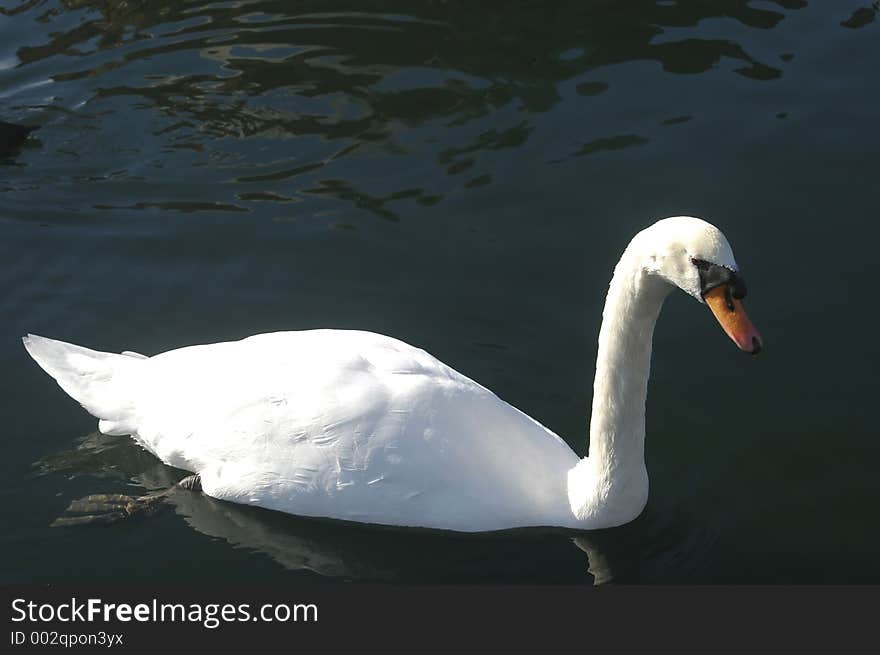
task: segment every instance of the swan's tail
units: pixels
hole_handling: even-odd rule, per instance
[[[127,435],[135,432],[137,414],[134,403],[134,382],[145,357],[132,353],[117,354],[95,351],[79,346],[35,335],[29,335],[23,338],[24,347],[41,368],[57,381],[60,387],[93,415],[100,419],[99,428],[105,434]]]

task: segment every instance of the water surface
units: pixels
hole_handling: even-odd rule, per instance
[[[876,426],[876,272],[880,24],[869,2],[738,1],[418,2],[100,2],[0,2],[0,119],[41,126],[21,149],[0,159],[0,414],[4,431],[0,472],[0,580],[37,582],[130,581],[342,581],[593,583],[593,578],[650,583],[880,582]],[[657,329],[648,410],[649,505],[637,524],[615,534],[577,535],[549,531],[468,538],[340,526],[240,508],[189,494],[174,494],[168,510],[148,519],[94,530],[48,527],[72,499],[91,493],[143,493],[181,477],[126,441],[94,435],[95,422],[29,360],[19,341],[28,331],[111,351],[157,351],[274,330],[332,327],[376,330],[424,348],[545,424],[585,454],[596,343],[604,295],[613,266],[631,235],[657,218],[677,214],[702,215],[726,231],[749,285],[748,310],[765,337],[766,351],[755,361],[737,352],[704,309],[680,294],[669,299]]]

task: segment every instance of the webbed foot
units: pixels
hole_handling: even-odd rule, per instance
[[[125,519],[149,516],[165,507],[164,500],[177,488],[193,491],[201,491],[200,477],[196,474],[182,479],[173,487],[157,493],[137,497],[120,494],[96,494],[72,501],[62,516],[54,520],[50,527],[65,527],[87,525],[109,525]]]
[[[87,496],[72,502],[61,517],[57,518],[50,526],[54,527],[64,527],[95,524],[108,525],[127,518],[152,514],[162,506],[162,501],[168,493],[164,492],[160,494],[136,497],[119,494],[99,494]]]

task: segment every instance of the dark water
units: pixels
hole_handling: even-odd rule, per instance
[[[6,154],[0,165],[0,409],[3,429],[0,465],[0,581],[255,581],[390,580],[446,582],[593,582],[585,549],[598,578],[647,582],[880,582],[878,557],[877,283],[880,18],[869,0],[480,2],[69,2],[0,2],[0,119],[41,126],[18,152]],[[93,435],[96,423],[28,359],[18,338],[29,331],[111,351],[131,349],[146,353],[273,330],[333,327],[375,330],[420,345],[549,426],[584,454],[600,312],[611,269],[631,235],[657,218],[676,214],[702,215],[726,231],[750,285],[749,311],[764,335],[766,351],[756,361],[739,354],[704,309],[679,293],[667,303],[656,334],[648,414],[649,506],[632,527],[580,537],[551,531],[468,538],[328,524],[227,505],[185,492],[174,494],[167,510],[148,519],[99,528],[50,528],[71,499],[99,492],[137,493],[167,486],[180,476],[126,441]]]

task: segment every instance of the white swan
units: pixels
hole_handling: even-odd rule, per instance
[[[199,474],[203,492],[215,498],[301,515],[370,523],[476,532],[531,526],[554,526],[589,529],[617,526],[635,518],[644,507],[649,490],[644,458],[644,413],[654,325],[666,296],[674,285],[707,304],[739,348],[757,354],[762,341],[740,305],[745,289],[728,242],[717,228],[695,217],[673,217],[658,222],[634,236],[615,269],[603,314],[593,398],[589,457],[580,459],[562,439],[485,388],[417,348],[389,337],[363,331],[317,330],[261,334],[238,341],[186,347],[149,357],[133,353],[109,354],[37,336],[24,337],[25,349],[60,386],[99,420],[99,429],[106,434],[129,435],[166,464]]]

